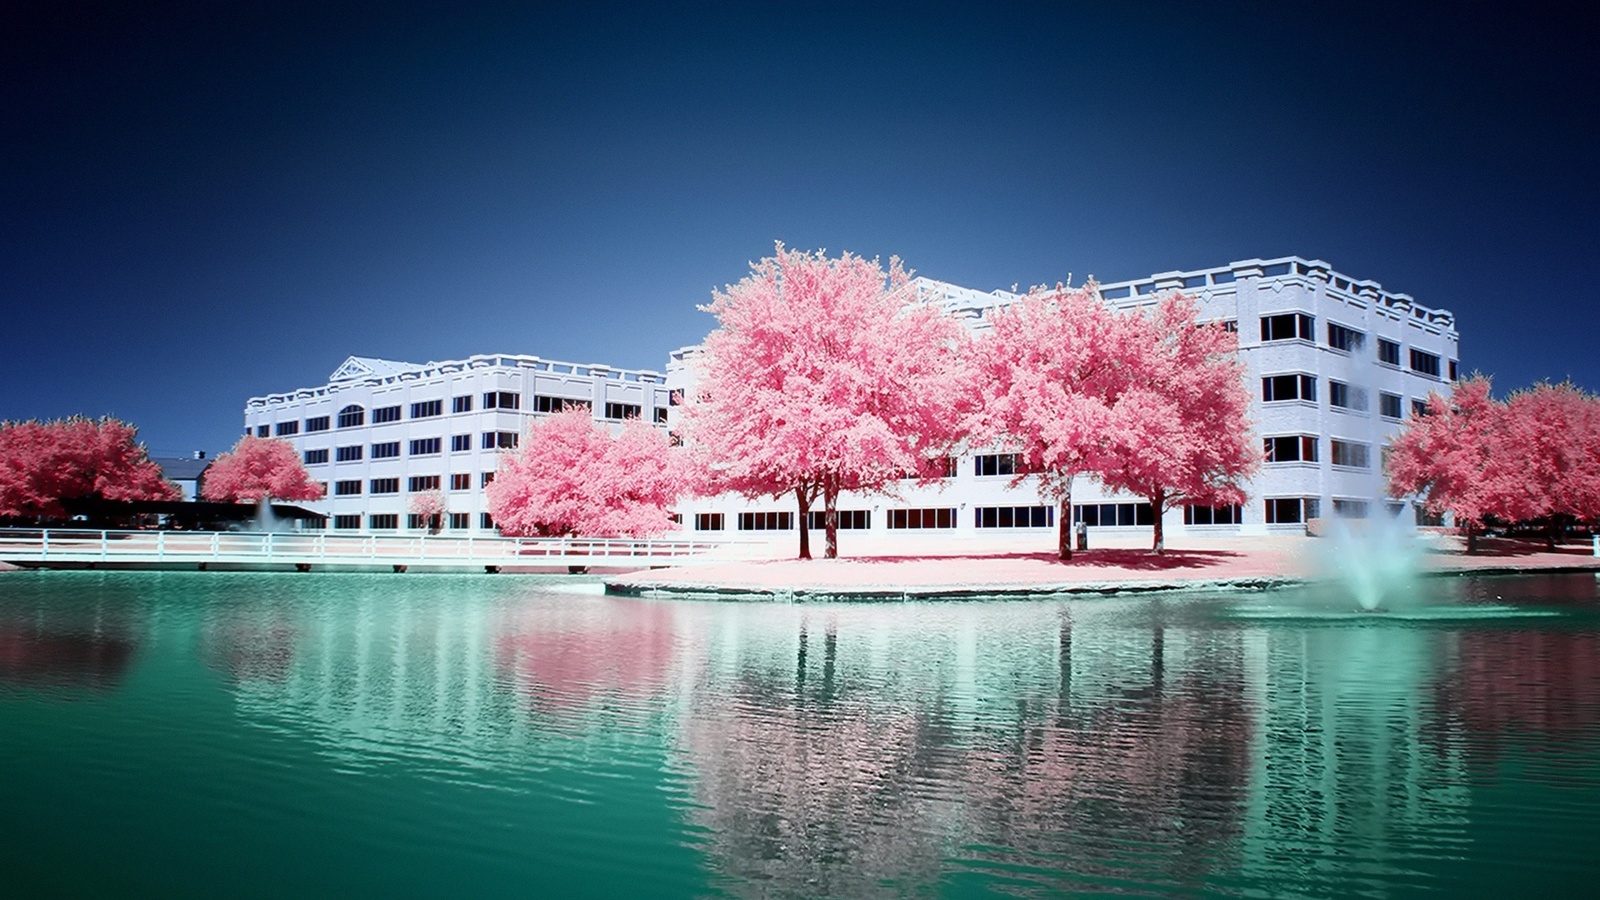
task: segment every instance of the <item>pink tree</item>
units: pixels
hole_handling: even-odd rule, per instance
[[[497,474],[486,490],[489,511],[503,532],[512,535],[623,537],[648,537],[674,528],[669,506],[676,501],[681,481],[680,463],[664,432],[637,421],[630,421],[616,438],[598,429],[587,407],[560,412],[531,427],[519,451],[502,454]]]
[[[1451,513],[1466,534],[1467,553],[1476,552],[1476,535],[1486,516],[1506,514],[1515,502],[1511,499],[1521,492],[1505,462],[1503,435],[1506,416],[1504,406],[1491,399],[1489,378],[1477,376],[1455,383],[1448,401],[1436,393],[1429,397],[1426,415],[1409,417],[1404,430],[1391,441],[1387,451],[1388,492],[1398,498],[1421,494],[1423,507],[1434,514]]]
[[[177,488],[164,480],[160,468],[149,459],[146,449],[135,441],[137,431],[133,426],[111,417],[98,420],[76,417],[52,422],[29,421],[0,423],[0,516],[57,519],[66,517],[63,501],[83,499],[123,500],[167,500],[179,497]]]
[[[1243,503],[1245,496],[1241,482],[1253,474],[1262,462],[1261,447],[1255,443],[1247,414],[1250,396],[1245,387],[1235,336],[1219,323],[1197,324],[1197,308],[1190,298],[1177,293],[1162,300],[1152,314],[1130,315],[1124,341],[1120,343],[1121,364],[1132,377],[1114,407],[1108,430],[1108,451],[1097,473],[1103,485],[1148,499],[1154,523],[1153,552],[1164,553],[1163,515],[1170,509],[1184,504],[1217,505]]]
[[[1491,483],[1497,490],[1495,514],[1511,520],[1545,520],[1548,543],[1553,548],[1562,518],[1593,518],[1600,509],[1600,448],[1596,433],[1596,399],[1569,382],[1557,385],[1546,382],[1511,395],[1503,406],[1491,456]]]
[[[205,471],[201,496],[211,501],[270,503],[273,499],[295,501],[321,499],[324,495],[324,488],[311,478],[291,443],[277,439],[247,436],[240,440],[232,450],[219,456]]]
[[[443,494],[437,490],[427,490],[409,495],[408,511],[419,518],[430,531],[437,532],[440,526],[440,521],[446,509],[446,502]]]
[[[1073,291],[1058,285],[1054,291],[1035,290],[991,317],[993,330],[977,343],[974,366],[982,393],[982,407],[973,415],[973,441],[1003,441],[1023,459],[1013,487],[1028,477],[1036,477],[1040,496],[1058,502],[1058,557],[1064,561],[1072,558],[1070,535],[1073,478],[1109,464],[1107,440],[1114,405],[1128,385],[1133,369],[1127,356],[1129,317],[1113,314],[1099,299],[1093,284]]]
[[[827,558],[837,557],[837,500],[843,491],[886,491],[908,472],[929,473],[958,436],[971,393],[964,363],[965,328],[938,309],[916,303],[908,277],[895,258],[886,274],[879,264],[845,253],[839,258],[786,249],[779,243],[773,256],[752,264],[751,275],[718,293],[706,309],[720,322],[705,342],[697,394],[684,412],[684,430],[701,467],[703,493],[733,491],[752,497],[794,494],[800,511],[799,558],[811,558],[808,529],[811,505],[820,498],[823,504]]]

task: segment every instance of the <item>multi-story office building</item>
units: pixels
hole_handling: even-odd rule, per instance
[[[1382,448],[1407,415],[1458,375],[1458,338],[1452,313],[1419,305],[1408,296],[1334,272],[1326,262],[1290,257],[1236,262],[1226,266],[1101,285],[1100,294],[1115,309],[1151,307],[1166,293],[1179,290],[1198,299],[1202,320],[1226,322],[1236,330],[1253,400],[1250,413],[1267,461],[1247,487],[1249,502],[1237,507],[1171,510],[1163,524],[1168,534],[1204,532],[1253,534],[1303,532],[1305,520],[1330,514],[1358,518],[1381,513],[1415,515],[1414,510],[1383,497]],[[1014,488],[1014,460],[1002,447],[974,449],[954,459],[942,486],[905,485],[898,498],[845,496],[840,503],[842,528],[911,539],[918,535],[978,538],[1054,529],[1056,512],[1026,481]],[[685,527],[695,532],[789,530],[796,528],[793,500],[725,497],[683,503]],[[1138,497],[1108,494],[1087,476],[1074,485],[1074,517],[1094,529],[1150,533],[1153,513]],[[988,328],[987,313],[1016,299],[1009,291],[984,292],[917,278],[920,300],[939,304],[980,333]],[[673,352],[667,366],[668,386],[693,397],[695,346]]]
[[[329,516],[328,527],[341,530],[382,531],[423,527],[408,514],[409,496],[437,489],[447,500],[446,527],[453,532],[493,531],[482,489],[492,480],[500,450],[515,448],[531,419],[576,405],[590,408],[598,421],[617,423],[636,416],[664,425],[667,417],[668,393],[662,373],[558,362],[532,356],[480,355],[463,360],[417,364],[351,356],[333,373],[326,385],[249,399],[245,411],[246,433],[291,441],[313,477],[327,487],[324,501],[302,504]]]
[[[1328,515],[1353,517],[1414,511],[1383,497],[1382,446],[1430,392],[1446,390],[1457,374],[1458,338],[1452,314],[1332,271],[1325,262],[1285,257],[1101,285],[1101,296],[1116,309],[1147,308],[1171,290],[1196,297],[1204,320],[1228,322],[1237,331],[1252,398],[1251,418],[1268,461],[1247,487],[1250,500],[1239,507],[1170,510],[1163,524],[1169,534],[1300,532],[1307,519]],[[408,519],[408,495],[433,488],[445,493],[451,531],[492,530],[482,491],[495,472],[498,451],[515,447],[530,420],[573,404],[587,405],[598,421],[618,423],[634,415],[666,428],[677,423],[671,395],[693,397],[695,346],[671,352],[665,373],[553,362],[530,356],[493,355],[424,365],[351,357],[320,387],[250,399],[245,412],[247,433],[293,441],[314,477],[328,485],[328,498],[310,506],[329,515],[333,529],[385,531],[418,527]],[[941,537],[997,542],[1054,529],[1056,512],[1025,480],[1014,488],[1014,461],[1003,447],[973,448],[952,460],[947,478],[937,485],[904,484],[897,496],[843,496],[841,524],[855,546],[871,546],[873,536],[934,543]],[[685,499],[679,506],[685,532],[696,537],[764,537],[799,526],[792,497],[752,500],[733,496]],[[1075,517],[1095,530],[1149,534],[1152,513],[1138,498],[1109,494],[1085,477],[1074,487]],[[919,299],[942,307],[980,333],[988,327],[987,313],[1017,298],[1008,291],[985,292],[918,278]]]

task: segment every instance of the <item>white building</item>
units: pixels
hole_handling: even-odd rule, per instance
[[[1409,297],[1332,271],[1326,262],[1288,257],[1242,261],[1211,269],[1162,273],[1144,279],[1101,285],[1101,296],[1117,310],[1153,306],[1166,292],[1180,290],[1198,299],[1202,320],[1230,322],[1237,331],[1253,399],[1250,414],[1270,460],[1248,485],[1249,502],[1237,507],[1170,510],[1163,523],[1166,533],[1303,533],[1305,520],[1329,514],[1359,519],[1380,512],[1415,514],[1383,498],[1381,447],[1431,391],[1446,391],[1458,368],[1458,338],[1452,313],[1419,305]],[[840,500],[842,540],[858,548],[893,536],[897,548],[913,542],[1050,545],[1020,535],[1053,531],[1056,512],[1026,481],[1013,489],[1013,458],[992,448],[962,455],[941,487],[906,484],[898,498],[847,495]],[[682,504],[686,527],[693,532],[792,531],[796,525],[793,498],[747,501],[736,496]],[[1152,531],[1150,506],[1133,497],[1107,494],[1088,477],[1074,485],[1074,516],[1095,531],[1135,535]],[[979,332],[989,327],[984,314],[1017,298],[1009,291],[982,292],[925,279],[916,280],[921,299],[938,303]],[[691,397],[697,346],[674,351],[667,366],[668,385]]]
[[[1199,300],[1202,319],[1234,322],[1253,397],[1251,416],[1270,458],[1248,488],[1250,502],[1231,508],[1170,511],[1164,525],[1167,533],[1302,533],[1305,520],[1324,515],[1363,517],[1397,507],[1382,498],[1381,448],[1415,406],[1457,376],[1458,338],[1451,312],[1420,306],[1408,296],[1333,272],[1325,262],[1289,257],[1237,262],[1221,267],[1102,285],[1100,294],[1116,309],[1152,306],[1166,292],[1180,289]],[[663,373],[555,362],[531,356],[489,355],[422,365],[351,356],[322,386],[249,399],[245,412],[246,432],[293,441],[314,478],[328,484],[327,500],[303,505],[329,515],[332,529],[375,531],[415,528],[406,511],[409,494],[438,488],[446,495],[450,531],[492,531],[482,490],[495,469],[497,450],[515,446],[530,420],[574,403],[589,405],[598,421],[617,423],[634,415],[668,428],[677,423],[670,395],[693,396],[695,346],[672,352]],[[993,449],[962,454],[938,487],[906,483],[898,497],[844,495],[840,503],[843,540],[856,550],[889,543],[1048,547],[1056,512],[1025,482],[1012,488],[1012,457]],[[756,500],[727,496],[681,502],[684,531],[696,537],[769,537],[789,541],[797,524],[793,497]],[[1135,497],[1108,495],[1086,477],[1074,486],[1075,516],[1100,533],[1150,534],[1150,509]],[[921,299],[938,303],[979,331],[988,327],[984,313],[1017,297],[917,279]]]
[[[598,421],[618,422],[634,416],[665,424],[668,400],[664,374],[656,372],[566,363],[519,355],[477,355],[464,360],[416,364],[361,357],[349,357],[323,386],[251,398],[245,408],[245,433],[286,439],[295,445],[313,478],[326,484],[327,498],[303,506],[328,515],[330,529],[384,532],[423,526],[407,512],[410,494],[440,490],[447,501],[446,528],[457,533],[493,531],[482,488],[493,478],[499,450],[516,446],[530,419],[574,405],[589,406]]]

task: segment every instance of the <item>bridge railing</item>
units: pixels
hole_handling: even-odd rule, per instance
[[[762,543],[673,539],[537,538],[404,534],[400,535],[266,532],[203,532],[146,530],[0,529],[0,560],[14,562],[202,562],[206,561],[358,564],[363,561],[412,564],[557,565],[576,560],[591,564],[598,560],[629,562],[681,562],[755,558],[762,554]]]

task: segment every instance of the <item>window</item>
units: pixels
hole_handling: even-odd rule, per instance
[[[1297,435],[1295,436],[1264,437],[1265,462],[1316,462],[1318,437],[1307,435]]]
[[[668,420],[668,408],[658,407],[654,409],[654,422],[657,424],[667,424]]]
[[[1011,476],[1017,474],[1021,467],[1015,454],[988,454],[974,456],[974,473],[978,476],[991,476],[998,475]]]
[[[515,392],[498,391],[483,393],[483,409],[494,409],[494,408],[513,410],[520,409],[520,394]]]
[[[390,442],[378,443],[371,445],[371,459],[377,459],[398,458],[400,455],[400,443],[397,441]]]
[[[318,516],[302,520],[302,528],[308,530],[322,530],[326,529],[328,524],[326,516]]]
[[[1448,379],[1453,382],[1458,380],[1458,361],[1453,359],[1448,361]]]
[[[495,472],[483,472],[480,476],[480,487],[485,487],[494,481],[495,476]]]
[[[457,513],[453,512],[449,514],[448,525],[451,530],[465,530],[469,528],[470,520],[470,514],[466,513]]]
[[[740,513],[738,517],[738,529],[746,531],[783,530],[791,530],[794,526],[793,521],[794,513],[786,512],[752,512]]]
[[[495,528],[491,514],[485,512],[480,514],[480,528],[487,530],[491,530]]]
[[[328,431],[330,420],[328,416],[321,416],[306,419],[304,425],[304,430],[308,433]]]
[[[1221,328],[1227,332],[1236,334],[1239,331],[1237,319],[1229,319],[1220,321]]]
[[[473,397],[470,395],[454,397],[452,401],[452,413],[470,413],[473,409]]]
[[[333,528],[340,530],[357,530],[360,526],[360,515],[337,515],[333,517]]]
[[[1398,367],[1400,363],[1400,345],[1396,342],[1379,338],[1378,343],[1378,359],[1380,363]]]
[[[428,521],[433,517],[413,513],[407,514],[407,528],[410,530],[422,530],[430,528],[432,524]]]
[[[1418,399],[1411,400],[1412,415],[1416,418],[1428,415],[1428,405],[1426,400]]]
[[[471,434],[452,435],[452,452],[466,452],[471,450]]]
[[[395,494],[399,493],[399,479],[392,477],[390,478],[384,478],[372,479],[369,484],[369,490],[371,494]]]
[[[299,432],[299,420],[283,422],[277,423],[275,427],[275,435],[280,437],[294,435]]]
[[[1054,507],[1046,505],[1024,506],[978,507],[974,509],[974,525],[978,528],[1038,528],[1054,526]]]
[[[442,415],[442,400],[437,399],[411,403],[411,419],[435,417]]]
[[[1370,448],[1367,444],[1337,439],[1330,439],[1331,461],[1334,466],[1341,466],[1362,469],[1370,469]]]
[[[369,530],[394,530],[399,528],[398,514],[373,514],[368,517]]]
[[[270,430],[271,426],[266,424],[257,425],[256,432],[256,437],[265,438],[270,436]]]
[[[696,513],[693,527],[697,531],[724,531],[724,513]]]
[[[1319,515],[1319,500],[1315,498],[1269,498],[1264,501],[1266,524],[1294,524],[1304,522]]]
[[[413,493],[440,489],[441,475],[420,475],[408,477],[408,491]]]
[[[365,412],[364,408],[356,405],[345,406],[338,414],[337,424],[340,429],[359,427],[365,423]]]
[[[413,456],[436,455],[441,452],[441,437],[414,439],[410,441],[409,450],[409,455]]]
[[[1342,382],[1329,379],[1330,405],[1334,407],[1355,410],[1364,411],[1368,409],[1368,396],[1365,389],[1354,387]]]
[[[1073,509],[1074,522],[1082,522],[1089,527],[1124,527],[1153,525],[1153,517],[1149,503],[1122,502],[1110,503],[1075,505]]]
[[[363,457],[363,447],[358,445],[339,447],[336,449],[335,458],[337,462],[343,462],[360,461]]]
[[[372,421],[374,425],[393,422],[397,422],[401,420],[401,407],[397,405],[375,409],[373,412]]]
[[[351,496],[361,494],[362,483],[358,480],[340,480],[335,483],[335,490],[334,492],[336,496]]]
[[[451,491],[465,491],[471,489],[471,484],[470,473],[456,473],[451,475]]]
[[[1314,320],[1312,316],[1302,313],[1285,313],[1260,317],[1260,333],[1262,341],[1273,341],[1297,339],[1314,340]]]
[[[952,529],[956,527],[956,510],[952,508],[921,508],[917,509],[893,509],[888,512],[888,528],[893,529]]]
[[[1329,347],[1338,350],[1350,353],[1358,352],[1364,345],[1365,336],[1362,332],[1331,322],[1327,326],[1327,338]]]
[[[1440,377],[1440,357],[1414,348],[1410,350],[1410,367],[1412,371],[1435,378]]]
[[[518,445],[518,434],[514,432],[506,432],[484,432],[482,436],[482,449],[515,449]]]
[[[1334,515],[1340,518],[1355,519],[1365,519],[1369,517],[1369,502],[1364,500],[1333,498],[1332,503]]]
[[[870,528],[870,510],[837,510],[837,528],[841,530],[865,530]],[[825,510],[814,510],[809,513],[809,528],[813,530],[825,530]]]
[[[1235,504],[1214,507],[1200,506],[1184,506],[1184,525],[1236,525],[1241,523],[1242,510],[1240,505]]]
[[[553,413],[560,412],[566,409],[579,407],[592,408],[591,401],[540,395],[535,396],[535,410],[540,413]]]
[[[627,404],[608,401],[605,405],[605,418],[615,420],[638,418],[642,417],[642,407],[637,404]]]
[[[684,397],[684,393],[682,389],[669,390],[668,398],[670,407],[674,407],[683,405]]]
[[[1316,376],[1304,374],[1290,374],[1264,377],[1262,381],[1262,399],[1266,402],[1293,400],[1316,401]]]
[[[1402,418],[1402,396],[1385,392],[1380,392],[1380,415],[1387,418],[1398,419]]]
[[[329,460],[329,450],[326,448],[311,450],[305,450],[303,456],[303,462],[308,465],[321,464],[326,464]]]

